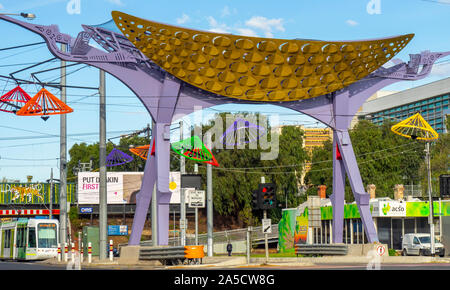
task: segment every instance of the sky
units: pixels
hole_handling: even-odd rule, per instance
[[[274,1],[257,0],[228,1],[192,0],[188,1],[118,0],[0,0],[0,13],[34,13],[37,17],[30,22],[47,25],[56,24],[62,32],[76,37],[82,24],[95,25],[111,20],[111,11],[116,10],[154,21],[195,29],[251,36],[291,39],[299,38],[327,40],[359,40],[415,33],[415,38],[396,56],[404,61],[409,61],[409,54],[418,53],[425,50],[438,51],[450,51],[450,0],[320,0],[312,1],[296,0]],[[55,178],[59,178],[59,151],[60,118],[56,115],[45,121],[37,117],[22,117],[0,112],[0,178],[26,181],[26,176],[31,175],[34,182],[42,182],[49,178],[52,168]],[[119,140],[115,137],[144,128],[151,122],[151,118],[135,95],[114,77],[107,75],[107,138],[115,142]],[[8,75],[32,64],[53,58],[44,44],[9,50],[1,49],[15,46],[42,42],[40,37],[8,22],[0,22],[2,41],[0,45],[0,75]],[[67,116],[68,150],[73,144],[83,142],[90,144],[98,142],[99,122],[98,91],[90,89],[67,89],[67,104],[75,110]],[[235,112],[245,110],[269,115],[279,114],[281,124],[301,124],[307,126],[324,126],[310,118],[292,111],[269,105],[249,106],[224,105],[204,110],[203,117],[204,122],[218,111]],[[82,64],[67,68],[67,84],[87,87],[98,87],[99,70]],[[448,56],[437,64],[429,77],[422,81],[401,82],[383,90],[400,91],[442,79],[450,76],[450,64]],[[14,74],[18,78],[31,80],[31,73],[59,66],[59,61],[54,61],[35,68]],[[59,69],[36,75],[43,81],[59,81]],[[0,78],[1,95],[16,87],[13,82]],[[23,89],[32,97],[41,88],[35,85],[22,85]],[[192,115],[184,118],[187,128],[194,123]],[[55,96],[60,97],[58,89],[49,89]],[[174,130],[174,140],[178,133]],[[174,120],[175,127],[178,120]]]

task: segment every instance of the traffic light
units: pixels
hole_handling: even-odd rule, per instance
[[[252,208],[253,210],[257,210],[261,209],[261,199],[258,190],[254,190],[252,193]]]
[[[440,184],[440,194],[441,198],[445,198],[450,197],[450,175],[446,174],[442,175],[441,174],[439,180]]]
[[[276,201],[276,185],[273,183],[265,183],[259,185],[259,189],[258,190],[261,197],[261,209],[269,209],[274,208],[277,206]]]

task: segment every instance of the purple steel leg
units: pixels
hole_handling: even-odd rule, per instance
[[[136,198],[136,210],[133,221],[132,229],[129,240],[128,245],[139,245],[141,237],[142,230],[143,230],[150,203],[152,196],[152,191],[154,184],[156,181],[156,165],[155,158],[150,156],[149,154],[145,165],[144,174],[142,182],[140,191]],[[153,139],[152,141],[150,144],[153,144]]]
[[[332,239],[333,243],[343,243],[343,230],[344,214],[345,192],[345,169],[342,160],[337,160],[337,152],[336,148],[337,144],[336,140],[337,140],[336,132],[334,130],[333,141],[333,183],[332,190],[333,192],[330,198],[333,208],[333,237]]]
[[[169,188],[170,150],[170,126],[178,97],[180,88],[180,83],[170,77],[166,77],[162,86],[161,97],[158,102],[158,107],[155,124],[152,130],[152,138],[151,145],[155,139],[155,157],[149,156],[147,160],[140,192],[137,201],[136,211],[133,223],[132,232],[130,236],[129,245],[138,245],[140,241],[142,231],[152,195],[154,183],[156,182],[157,186],[157,200],[158,204],[157,208],[158,224],[158,245],[167,245],[169,233],[169,206],[171,195]]]
[[[340,151],[345,169],[355,198],[364,227],[366,236],[369,243],[378,242],[378,236],[371,216],[369,203],[370,195],[365,191],[357,164],[356,159],[348,132],[347,130],[337,133],[337,141]]]

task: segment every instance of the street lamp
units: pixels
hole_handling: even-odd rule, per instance
[[[434,256],[435,254],[435,243],[433,215],[433,205],[431,183],[431,174],[430,151],[430,142],[439,138],[438,134],[423,118],[419,113],[418,113],[391,127],[391,130],[395,133],[401,136],[415,140],[421,140],[426,141],[426,146],[425,150],[426,154],[428,185],[429,211],[430,238],[431,248],[431,255]]]

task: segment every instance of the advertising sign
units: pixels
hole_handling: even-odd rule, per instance
[[[108,225],[108,236],[119,236],[128,235],[128,226],[126,225]]]
[[[80,207],[80,213],[93,213],[93,208],[91,207]]]
[[[406,202],[402,201],[380,201],[376,204],[374,204],[372,215],[378,217],[405,217],[406,215]]]
[[[143,176],[143,172],[107,172],[107,204],[136,204],[136,197],[140,190]],[[78,204],[99,204],[99,172],[78,172]],[[180,189],[180,172],[170,172],[169,179],[169,188],[172,193],[170,203],[179,203]]]

